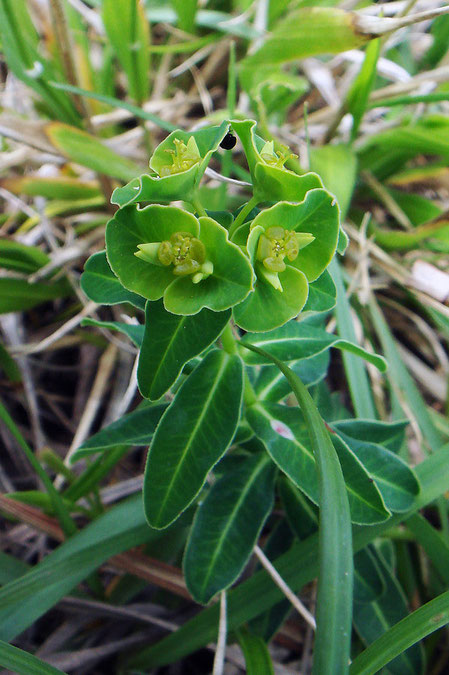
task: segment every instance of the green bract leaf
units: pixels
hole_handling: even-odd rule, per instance
[[[238,577],[247,563],[262,527],[272,508],[274,499],[273,491],[275,474],[275,467],[264,451],[241,461],[236,469],[229,471],[213,485],[209,493],[200,506],[194,520],[184,559],[184,570],[187,587],[196,601],[206,605],[215,594],[231,585]]]
[[[337,246],[339,230],[339,210],[334,198],[323,189],[313,189],[308,192],[303,202],[299,204],[280,202],[274,206],[259,213],[252,223],[247,243],[248,251],[255,268],[257,279],[255,290],[247,299],[234,309],[234,317],[237,324],[246,330],[258,332],[267,331],[282,325],[299,313],[304,306],[308,296],[308,283],[317,280],[331,261]]]
[[[124,288],[117,277],[113,273],[108,264],[105,251],[101,251],[91,256],[86,262],[83,273],[81,277],[81,288],[88,297],[95,302],[107,305],[112,305],[127,302],[141,309],[145,307],[145,302],[140,296],[130,292]]]
[[[273,142],[267,142],[255,133],[256,124],[255,120],[231,121],[232,128],[240,138],[245,151],[253,183],[254,195],[259,201],[278,201],[283,200],[299,202],[303,200],[308,190],[323,187],[320,177],[315,173],[308,173],[299,175],[285,168],[283,163],[293,156],[286,147],[284,153],[276,153],[273,148]]]
[[[181,199],[185,201],[191,201],[213,153],[218,149],[220,143],[229,129],[229,123],[224,122],[219,126],[210,127],[193,132],[188,132],[181,130],[174,131],[157,147],[150,161],[150,168],[154,171],[155,175],[144,174],[124,186],[115,190],[112,196],[112,202],[122,207],[133,202],[167,202]]]
[[[231,442],[239,422],[243,385],[243,369],[240,357],[230,356],[219,350],[213,350],[203,360],[178,391],[174,400],[161,419],[149,450],[144,480],[144,506],[147,519],[153,527],[164,528],[174,521],[193,500],[203,485],[208,472],[222,456]]]
[[[230,312],[215,312],[205,309],[193,316],[181,316],[170,313],[165,310],[161,302],[148,302],[146,308],[145,331],[142,347],[140,354],[137,375],[139,388],[143,396],[156,401],[173,385],[185,364],[199,354],[217,339],[230,318]]]
[[[217,311],[223,311],[244,299],[251,290],[253,278],[252,266],[239,247],[229,241],[225,229],[209,217],[198,218],[181,209],[169,206],[151,205],[141,209],[134,205],[128,205],[117,212],[107,226],[106,233],[107,256],[112,269],[126,288],[137,293],[150,300],[157,300],[163,297],[165,308],[174,314],[187,315],[197,314],[204,307]]]

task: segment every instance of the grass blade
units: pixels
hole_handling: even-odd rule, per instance
[[[279,360],[254,346],[246,345],[250,349],[255,351],[272,361],[286,377],[300,405],[307,424],[311,443],[315,454],[320,491],[319,564],[317,602],[317,626],[314,656],[313,673],[321,675],[334,675],[347,672],[349,660],[352,614],[353,559],[351,523],[346,488],[341,468],[327,429],[309,393],[299,378]]]
[[[351,675],[373,675],[408,648],[436,630],[449,623],[449,590],[423,606],[396,624],[373,643],[356,658],[352,663],[349,671]]]
[[[19,673],[26,675],[64,675],[62,671],[48,664],[27,652],[0,640],[0,665],[13,671]]]

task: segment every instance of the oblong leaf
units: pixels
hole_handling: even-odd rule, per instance
[[[183,384],[172,403],[162,417],[149,450],[144,479],[144,508],[149,523],[156,528],[166,528],[190,504],[201,489],[209,471],[223,455],[231,442],[239,423],[243,386],[243,364],[237,355],[230,356],[219,350],[212,350]]]
[[[289,394],[291,390],[284,376],[278,369],[273,366],[263,366],[260,370],[256,380],[253,385],[258,398],[262,400],[268,400],[274,402],[278,402]],[[324,351],[314,356],[291,363],[290,367],[302,380],[306,386],[316,384],[324,378],[328,369],[330,357],[328,351]]]
[[[261,439],[273,460],[298,488],[317,505],[319,501],[319,489],[314,457],[304,420],[300,409],[276,404],[266,403],[251,406],[247,411],[247,420],[257,436]],[[336,440],[340,460],[344,473],[353,522],[374,524],[386,520],[391,514],[386,508],[379,490],[364,467],[344,444],[333,436],[331,440]]]
[[[382,372],[386,370],[386,363],[383,357],[372,354],[355,344],[329,333],[322,329],[312,325],[307,321],[291,321],[277,329],[261,334],[248,333],[242,339],[242,344],[250,344],[265,350],[271,355],[284,361],[290,361],[304,358],[308,358],[332,347],[347,350],[363,358],[374,365]],[[246,362],[252,365],[268,363],[270,361],[259,353],[252,353],[244,357]]]
[[[405,429],[409,423],[408,420],[393,422],[388,422],[366,419],[345,419],[333,423],[333,428],[340,433],[341,432],[352,438],[379,444],[385,447],[396,454],[400,449],[405,437]]]
[[[219,336],[228,322],[230,317],[231,311],[215,312],[205,309],[193,316],[184,316],[172,314],[166,311],[162,302],[152,302],[148,301],[146,306],[145,321],[145,331],[139,359],[137,374],[139,389],[143,396],[152,400],[157,400],[173,385],[185,364],[213,343]]]
[[[376,483],[384,499],[386,506],[393,511],[403,512],[408,510],[412,504],[420,489],[418,481],[412,469],[398,456],[378,444],[352,439],[339,431],[339,436],[361,461]]]
[[[375,559],[368,547],[358,552],[354,557],[354,602],[358,602],[363,603],[372,602],[378,599],[386,589],[383,578]]]
[[[185,623],[183,627],[153,645],[146,647],[133,657],[132,666],[136,668],[146,668],[164,665],[178,660],[216,639],[219,610],[218,604],[213,604]],[[443,446],[415,468],[422,487],[421,493],[406,516],[397,514],[389,520],[376,526],[367,526],[354,529],[354,550],[358,551],[425,505],[430,503],[446,492],[449,481],[449,444]],[[228,630],[234,630],[281,600],[284,596],[265,571],[260,571],[228,592]],[[290,550],[275,560],[276,569],[295,592],[316,577],[318,566],[318,536],[312,535],[306,541],[295,543]]]
[[[184,558],[184,571],[187,588],[198,603],[207,604],[218,592],[227,588],[237,579],[247,563],[265,521],[271,511],[274,500],[274,489],[275,467],[265,452],[250,457],[241,461],[236,469],[228,472],[213,485],[208,495],[199,507],[193,523]]]
[[[167,409],[167,404],[160,404],[145,407],[122,416],[116,421],[102,429],[87,440],[72,454],[71,459],[72,464],[84,457],[98,452],[102,450],[115,447],[119,445],[131,445],[135,446],[148,445],[151,441],[156,427],[163,413]]]

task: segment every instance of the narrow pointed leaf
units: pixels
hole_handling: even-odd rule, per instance
[[[26,574],[2,587],[0,591],[0,640],[10,641],[26,629],[110,557],[158,537],[160,533],[150,529],[145,521],[140,496],[136,495],[112,508],[80,532],[71,537]]]
[[[359,356],[374,365],[383,372],[386,368],[386,362],[382,357],[370,353],[353,343],[331,334],[306,322],[296,322],[292,321],[279,328],[262,334],[246,334],[242,340],[243,345],[250,344],[267,351],[270,355],[288,362],[294,360],[310,357],[332,347],[343,349]],[[258,352],[244,357],[245,361],[252,365],[269,363],[269,359]]]
[[[148,521],[153,527],[164,528],[174,521],[193,500],[201,489],[210,470],[224,454],[234,436],[239,421],[243,387],[243,367],[239,356],[230,356],[220,350],[214,350],[209,353],[181,387],[174,400],[161,419],[149,450],[144,479],[144,506]]]
[[[72,288],[65,280],[51,283],[42,282],[30,283],[24,279],[10,278],[0,278],[0,314],[25,310],[46,302],[57,298],[66,297],[72,293]]]
[[[449,623],[449,590],[436,597],[396,624],[382,635],[354,660],[349,671],[351,675],[367,675],[379,671],[396,657],[400,656],[406,649],[423,639],[428,635]]]
[[[213,485],[209,493],[200,506],[194,520],[184,559],[184,570],[187,587],[196,601],[206,605],[218,592],[227,588],[237,579],[247,563],[259,536],[262,527],[272,508],[274,500],[274,490],[275,467],[265,452],[248,458],[240,463],[236,470],[228,472]]]
[[[81,322],[81,326],[94,326],[96,327],[119,332],[127,336],[136,346],[140,348],[142,344],[144,332],[144,326],[139,324],[131,324],[122,322],[110,321],[102,321],[90,318],[86,318]]]
[[[113,448],[119,445],[142,446],[150,443],[157,425],[163,413],[167,409],[167,404],[159,404],[145,407],[127,414],[98,432],[92,436],[79,447],[71,457],[72,464],[84,457],[109,448]]]
[[[149,48],[150,42],[149,25],[145,15],[143,5],[137,0],[103,0],[102,7],[102,17],[108,38],[119,60],[128,80],[129,93],[132,99],[138,102],[142,102],[148,98],[149,88]]]

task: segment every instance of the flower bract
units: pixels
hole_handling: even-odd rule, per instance
[[[257,279],[254,291],[240,304],[233,309],[234,319],[239,326],[248,331],[260,332],[274,329],[297,315],[302,309],[307,301],[309,284],[319,278],[329,264],[336,250],[339,232],[339,209],[333,196],[323,189],[314,189],[308,192],[304,201],[298,204],[283,201],[270,208],[260,212],[252,222],[247,242],[247,250],[254,267]]]
[[[308,190],[323,187],[320,177],[315,173],[311,172],[299,175],[289,170],[284,166],[288,159],[296,156],[285,147],[280,151],[275,151],[273,141],[266,141],[255,133],[256,122],[252,120],[244,121],[232,121],[231,126],[240,139],[244,148],[253,183],[254,195],[260,202],[271,202],[284,200],[299,202],[303,200]]]
[[[117,212],[107,225],[106,234],[106,247],[109,264],[124,287],[150,300],[163,298],[166,311],[183,315],[195,314],[205,307],[215,311],[223,311],[244,300],[253,287],[254,275],[249,259],[238,246],[229,241],[227,231],[211,217],[197,217],[175,206],[150,205],[142,209],[135,205],[128,205]]]
[[[154,175],[144,174],[124,186],[114,190],[111,201],[121,207],[136,202],[168,202],[178,200],[191,201],[210,160],[212,153],[217,150],[222,140],[227,134],[229,127],[229,122],[224,122],[219,126],[209,127],[192,132],[178,130],[171,133],[155,150],[149,164]]]

